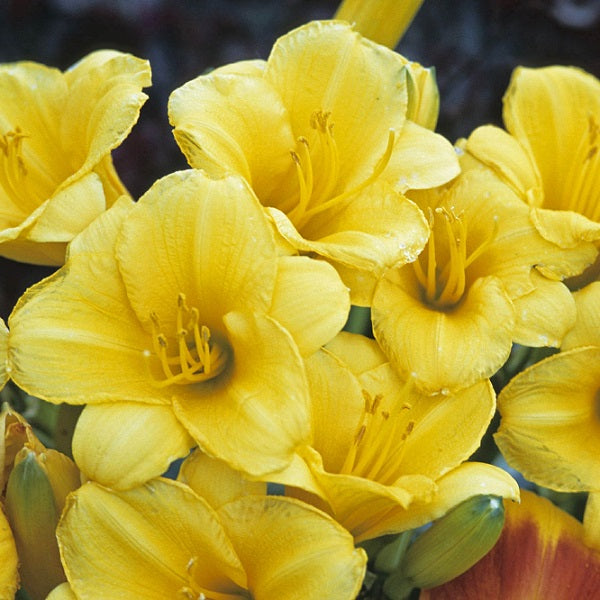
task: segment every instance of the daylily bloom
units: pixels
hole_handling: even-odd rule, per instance
[[[192,80],[172,93],[169,103],[169,114],[176,139],[191,166],[213,173],[236,172],[249,182],[285,240],[300,252],[315,253],[351,270],[381,272],[385,267],[413,261],[427,240],[427,225],[420,211],[402,195],[408,189],[431,188],[455,177],[459,171],[455,154],[446,139],[408,119],[411,100],[408,88],[410,65],[402,56],[361,36],[343,21],[310,22],[277,40],[267,61],[249,61],[232,64]],[[415,98],[411,110],[415,115],[429,113]],[[356,295],[361,293],[355,277],[351,284]]]
[[[353,600],[359,591],[365,571],[366,556],[363,550],[354,548],[352,537],[332,519],[312,507],[290,498],[254,495],[239,498],[213,509],[205,500],[181,483],[163,479],[156,479],[127,492],[116,492],[93,483],[86,484],[71,496],[57,532],[63,561],[71,588],[52,597],[101,600],[114,598],[160,600],[166,598],[232,600],[270,600],[277,598],[288,600]]]
[[[242,179],[232,176],[212,180],[198,170],[175,173],[158,181],[136,204],[123,198],[71,243],[66,267],[26,292],[11,315],[9,341],[10,365],[15,383],[33,395],[56,403],[87,404],[78,421],[73,440],[73,455],[86,476],[116,488],[132,487],[164,472],[173,459],[185,455],[196,443],[208,453],[230,462],[235,467],[258,476],[287,466],[297,445],[309,441],[308,389],[302,359],[330,340],[343,327],[349,308],[348,292],[331,265],[305,257],[280,256],[265,213]]]
[[[63,73],[56,69],[32,62],[24,62],[0,65],[0,208],[0,255],[19,261],[52,265],[64,264],[66,244],[126,191],[116,174],[110,154],[126,137],[137,120],[141,108],[147,97],[141,90],[150,85],[150,67],[148,62],[127,54],[106,50],[92,53]]]
[[[505,502],[505,526],[497,544],[488,554],[467,572],[442,586],[422,591],[419,600],[479,600],[483,598],[501,598],[505,600],[543,600],[547,598],[595,598],[600,585],[600,552],[593,550],[585,544],[582,524],[546,499],[522,489],[520,504]]]
[[[540,233],[547,239],[565,248],[600,240],[600,81],[590,74],[574,67],[553,66],[536,69],[518,67],[514,72],[504,99],[504,122],[508,132],[487,125],[474,131],[466,143],[467,150],[505,179],[523,200],[531,206],[532,219]]]
[[[463,173],[451,183],[436,189],[410,194],[419,206],[429,215],[431,234],[425,250],[413,264],[391,269],[377,282],[372,303],[372,318],[374,334],[390,361],[403,377],[413,376],[418,386],[428,394],[452,391],[492,376],[506,360],[514,342],[529,346],[558,346],[575,321],[575,306],[569,290],[559,279],[580,272],[595,259],[595,248],[591,245],[565,250],[544,239],[530,223],[528,207],[497,177],[487,168],[465,156],[462,163]]]
[[[600,451],[598,402],[600,386],[600,295],[600,284],[596,283],[581,290],[580,311],[574,333],[567,340],[566,350],[542,360],[514,377],[501,391],[498,401],[498,407],[502,417],[501,424],[495,436],[496,442],[509,464],[520,471],[526,478],[540,485],[561,491],[600,491]]]
[[[358,335],[342,332],[323,350],[307,359],[307,372],[311,389],[314,440],[312,447],[298,449],[298,457],[288,470],[275,474],[272,480],[289,486],[286,491],[327,511],[360,541],[421,526],[439,517],[464,500],[480,493],[518,498],[517,485],[507,473],[491,465],[465,461],[477,448],[495,410],[495,398],[490,382],[484,381],[444,398],[428,396],[419,392],[410,379],[400,380],[373,340]]]

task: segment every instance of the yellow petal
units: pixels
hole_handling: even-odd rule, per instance
[[[140,110],[148,96],[140,91],[151,84],[150,66],[148,61],[137,58],[132,55],[113,51],[99,51],[85,57],[66,72],[65,76],[68,86],[68,95],[65,105],[61,107],[61,138],[65,149],[80,161],[79,174],[88,171],[95,166],[125,139],[138,118]]]
[[[398,137],[388,164],[381,177],[393,184],[399,190],[416,189],[425,189],[439,186],[449,181],[458,175],[460,171],[458,159],[450,142],[443,137],[407,119]]]
[[[306,135],[311,146],[316,146],[316,133],[308,127],[312,113],[316,111],[330,112],[335,129],[335,142],[339,152],[340,178],[345,181],[361,181],[384,152],[390,129],[400,130],[404,122],[407,103],[406,79],[403,61],[397,54],[362,37],[346,23],[331,21],[314,21],[290,32],[275,43],[268,60],[265,78],[278,92],[288,110],[295,135]]]
[[[68,579],[78,600],[111,600],[115,598],[159,600],[176,597],[192,587],[188,570],[193,566],[195,579],[210,598],[234,598],[245,584],[245,574],[226,534],[212,509],[188,488],[176,482],[158,479],[126,492],[115,492],[92,483],[87,483],[70,497],[57,531],[61,553]]]
[[[405,282],[415,275],[405,267],[389,274],[380,281],[375,292],[372,309],[374,333],[384,351],[400,374],[405,377],[411,375],[422,390],[429,393],[437,393],[465,388],[482,379],[492,376],[504,363],[510,351],[514,325],[514,309],[500,281],[492,277],[477,280],[471,287],[466,297],[458,307],[448,312],[433,310],[423,304],[420,297],[406,291],[410,285]]]
[[[277,322],[263,315],[231,312],[224,319],[234,358],[228,372],[199,386],[187,386],[173,398],[175,413],[199,445],[207,454],[226,461],[234,468],[258,477],[283,468],[291,461],[295,448],[308,442],[309,434],[308,389],[302,361],[291,336]]]
[[[577,315],[575,327],[566,334],[561,349],[565,350],[588,345],[600,346],[600,313],[597,308],[600,304],[600,282],[596,281],[581,289],[573,293],[577,311]]]
[[[277,268],[273,235],[261,207],[243,180],[233,176],[212,180],[200,171],[188,170],[175,173],[158,180],[138,202],[135,209],[124,223],[117,246],[117,258],[129,301],[139,320],[150,328],[151,313],[155,313],[163,330],[175,330],[178,294],[184,293],[189,306],[197,308],[202,324],[218,331],[222,330],[221,317],[231,310],[266,310],[270,303]]]
[[[307,252],[313,252],[337,262],[356,268],[381,273],[385,268],[406,263],[414,260],[423,247],[428,237],[428,226],[420,210],[411,202],[383,181],[377,181],[353,197],[342,212],[332,210],[316,215],[300,233],[285,214],[273,208],[268,209],[281,235],[298,249]]]
[[[169,119],[174,128],[174,135],[189,164],[195,168],[201,168],[210,173],[219,174],[228,171],[236,173],[245,178],[252,186],[259,198],[270,198],[277,187],[280,179],[288,174],[295,177],[289,151],[295,147],[295,141],[288,118],[288,114],[278,94],[269,83],[255,75],[226,72],[220,69],[210,74],[194,79],[172,93],[169,100]],[[239,63],[230,66],[230,71]]]
[[[4,321],[0,317],[0,390],[6,383],[10,374],[10,368],[8,364],[8,330]]]
[[[598,221],[598,190],[600,186],[600,155],[598,151],[598,140],[600,105],[600,82],[593,76],[573,67],[553,66],[539,69],[517,68],[513,73],[509,87],[504,98],[504,120],[508,131],[516,137],[532,156],[540,173],[544,188],[544,207],[549,209],[572,210],[582,214],[592,221]]]
[[[276,598],[299,600],[316,597],[338,600],[353,600],[360,590],[366,567],[366,555],[362,549],[355,549],[352,536],[339,525],[325,514],[301,502],[288,498],[276,496],[248,496],[229,503],[221,507],[218,512],[248,575],[248,588],[256,600],[270,600]]]
[[[587,347],[572,350],[552,356],[534,365],[514,378],[502,391],[497,401],[502,418],[500,427],[495,435],[496,442],[509,464],[517,469],[528,479],[546,487],[566,491],[599,490],[597,457],[600,452],[597,411],[598,371],[594,367],[600,358],[600,347]]]
[[[309,356],[333,338],[344,327],[350,307],[348,292],[335,271],[329,264],[304,257],[281,257],[278,262],[278,270],[269,315],[276,320],[290,332],[302,356]]]
[[[10,317],[9,362],[12,377],[18,385],[33,395],[55,402],[67,402],[81,404],[118,398],[124,400],[132,399],[158,403],[167,401],[149,380],[143,353],[150,345],[149,336],[142,328],[130,308],[113,251],[113,240],[133,204],[127,199],[101,215],[71,246],[71,257],[66,267],[33,287],[21,298]],[[99,274],[101,274],[102,290],[99,294]]]
[[[466,141],[465,148],[472,155],[494,171],[523,201],[532,206],[540,206],[543,201],[543,192],[541,179],[536,165],[517,139],[498,127],[487,125],[479,127],[472,132]]]
[[[171,407],[124,402],[87,405],[78,420],[73,438],[73,455],[82,472],[90,479],[114,489],[130,489],[160,475],[165,472],[172,461],[186,455],[194,443],[183,427],[174,416]]]
[[[178,480],[186,484],[205,499],[215,510],[228,502],[247,495],[267,495],[267,483],[246,480],[240,472],[233,469],[222,461],[210,457],[198,449],[182,462],[178,476]]]
[[[17,569],[18,563],[16,547],[12,533],[3,511],[0,509],[0,564],[2,564],[2,569],[0,569],[0,597],[9,598],[13,599],[18,587],[18,573]]]
[[[64,582],[53,589],[50,593],[46,598],[46,600],[78,600],[68,582]]]
[[[536,228],[544,238],[556,244],[562,248],[567,249],[575,247],[583,242],[593,242],[600,239],[600,223],[595,222],[576,212],[565,210],[558,211],[541,208],[532,210],[531,218]]]

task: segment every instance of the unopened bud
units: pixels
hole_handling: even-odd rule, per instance
[[[495,496],[478,495],[464,501],[432,524],[430,528],[420,535],[408,549],[399,570],[392,574],[384,583],[384,591],[391,600],[405,600],[413,588],[428,588],[440,585],[458,576],[470,568],[491,550],[500,536],[504,522],[504,510],[502,499]]]

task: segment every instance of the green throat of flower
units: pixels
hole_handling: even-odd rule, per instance
[[[466,273],[469,266],[484,253],[492,242],[497,232],[497,220],[494,220],[494,228],[491,235],[469,252],[467,248],[467,224],[461,215],[456,215],[451,209],[437,208],[435,210],[429,209],[429,224],[431,232],[426,248],[416,261],[412,263],[416,277],[421,288],[424,302],[435,309],[442,310],[451,309],[459,303],[465,294],[467,283]],[[446,258],[444,264],[439,264],[442,256]],[[441,221],[442,227],[436,229],[435,225]]]
[[[406,440],[415,428],[415,421],[409,418],[412,405],[406,401],[396,402],[392,410],[383,410],[381,406],[383,397],[379,394],[372,397],[367,391],[363,390],[365,405],[362,422],[359,428],[341,469],[340,474],[349,474],[379,482],[384,485],[392,485],[402,474],[402,461],[404,454]],[[401,392],[401,398],[406,398],[413,381],[409,380]]]
[[[353,195],[358,193],[379,178],[389,162],[393,149],[396,133],[390,129],[385,151],[376,164],[371,175],[361,183],[353,188],[334,195],[334,191],[339,185],[340,159],[336,142],[333,133],[334,125],[331,119],[331,113],[320,110],[312,113],[310,120],[310,127],[317,132],[319,159],[315,161],[315,154],[312,150],[306,137],[298,136],[296,149],[289,152],[296,169],[299,188],[299,199],[297,204],[287,215],[299,231],[315,215],[340,205]]]
[[[153,384],[158,387],[164,387],[173,384],[189,384],[207,381],[219,375],[228,364],[229,352],[223,345],[212,340],[209,328],[199,323],[199,311],[194,307],[188,308],[184,293],[179,293],[177,301],[176,325],[174,335],[167,336],[162,329],[158,317],[154,312],[150,314],[153,350],[144,350],[144,358]]]

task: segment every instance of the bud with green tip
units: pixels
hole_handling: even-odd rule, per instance
[[[409,548],[399,569],[388,578],[384,585],[384,591],[390,600],[405,600],[413,588],[428,588],[437,586],[460,575],[472,566],[491,550],[500,536],[504,522],[504,510],[502,499],[495,496],[477,495],[463,502],[433,523],[431,527],[418,537]]]
[[[54,450],[45,450],[39,453],[25,446],[18,453],[7,483],[5,505],[6,514],[14,536],[20,565],[19,569],[22,585],[32,600],[43,599],[56,586],[66,580],[60,559],[55,530],[68,493],[80,485],[78,469],[68,457]]]

